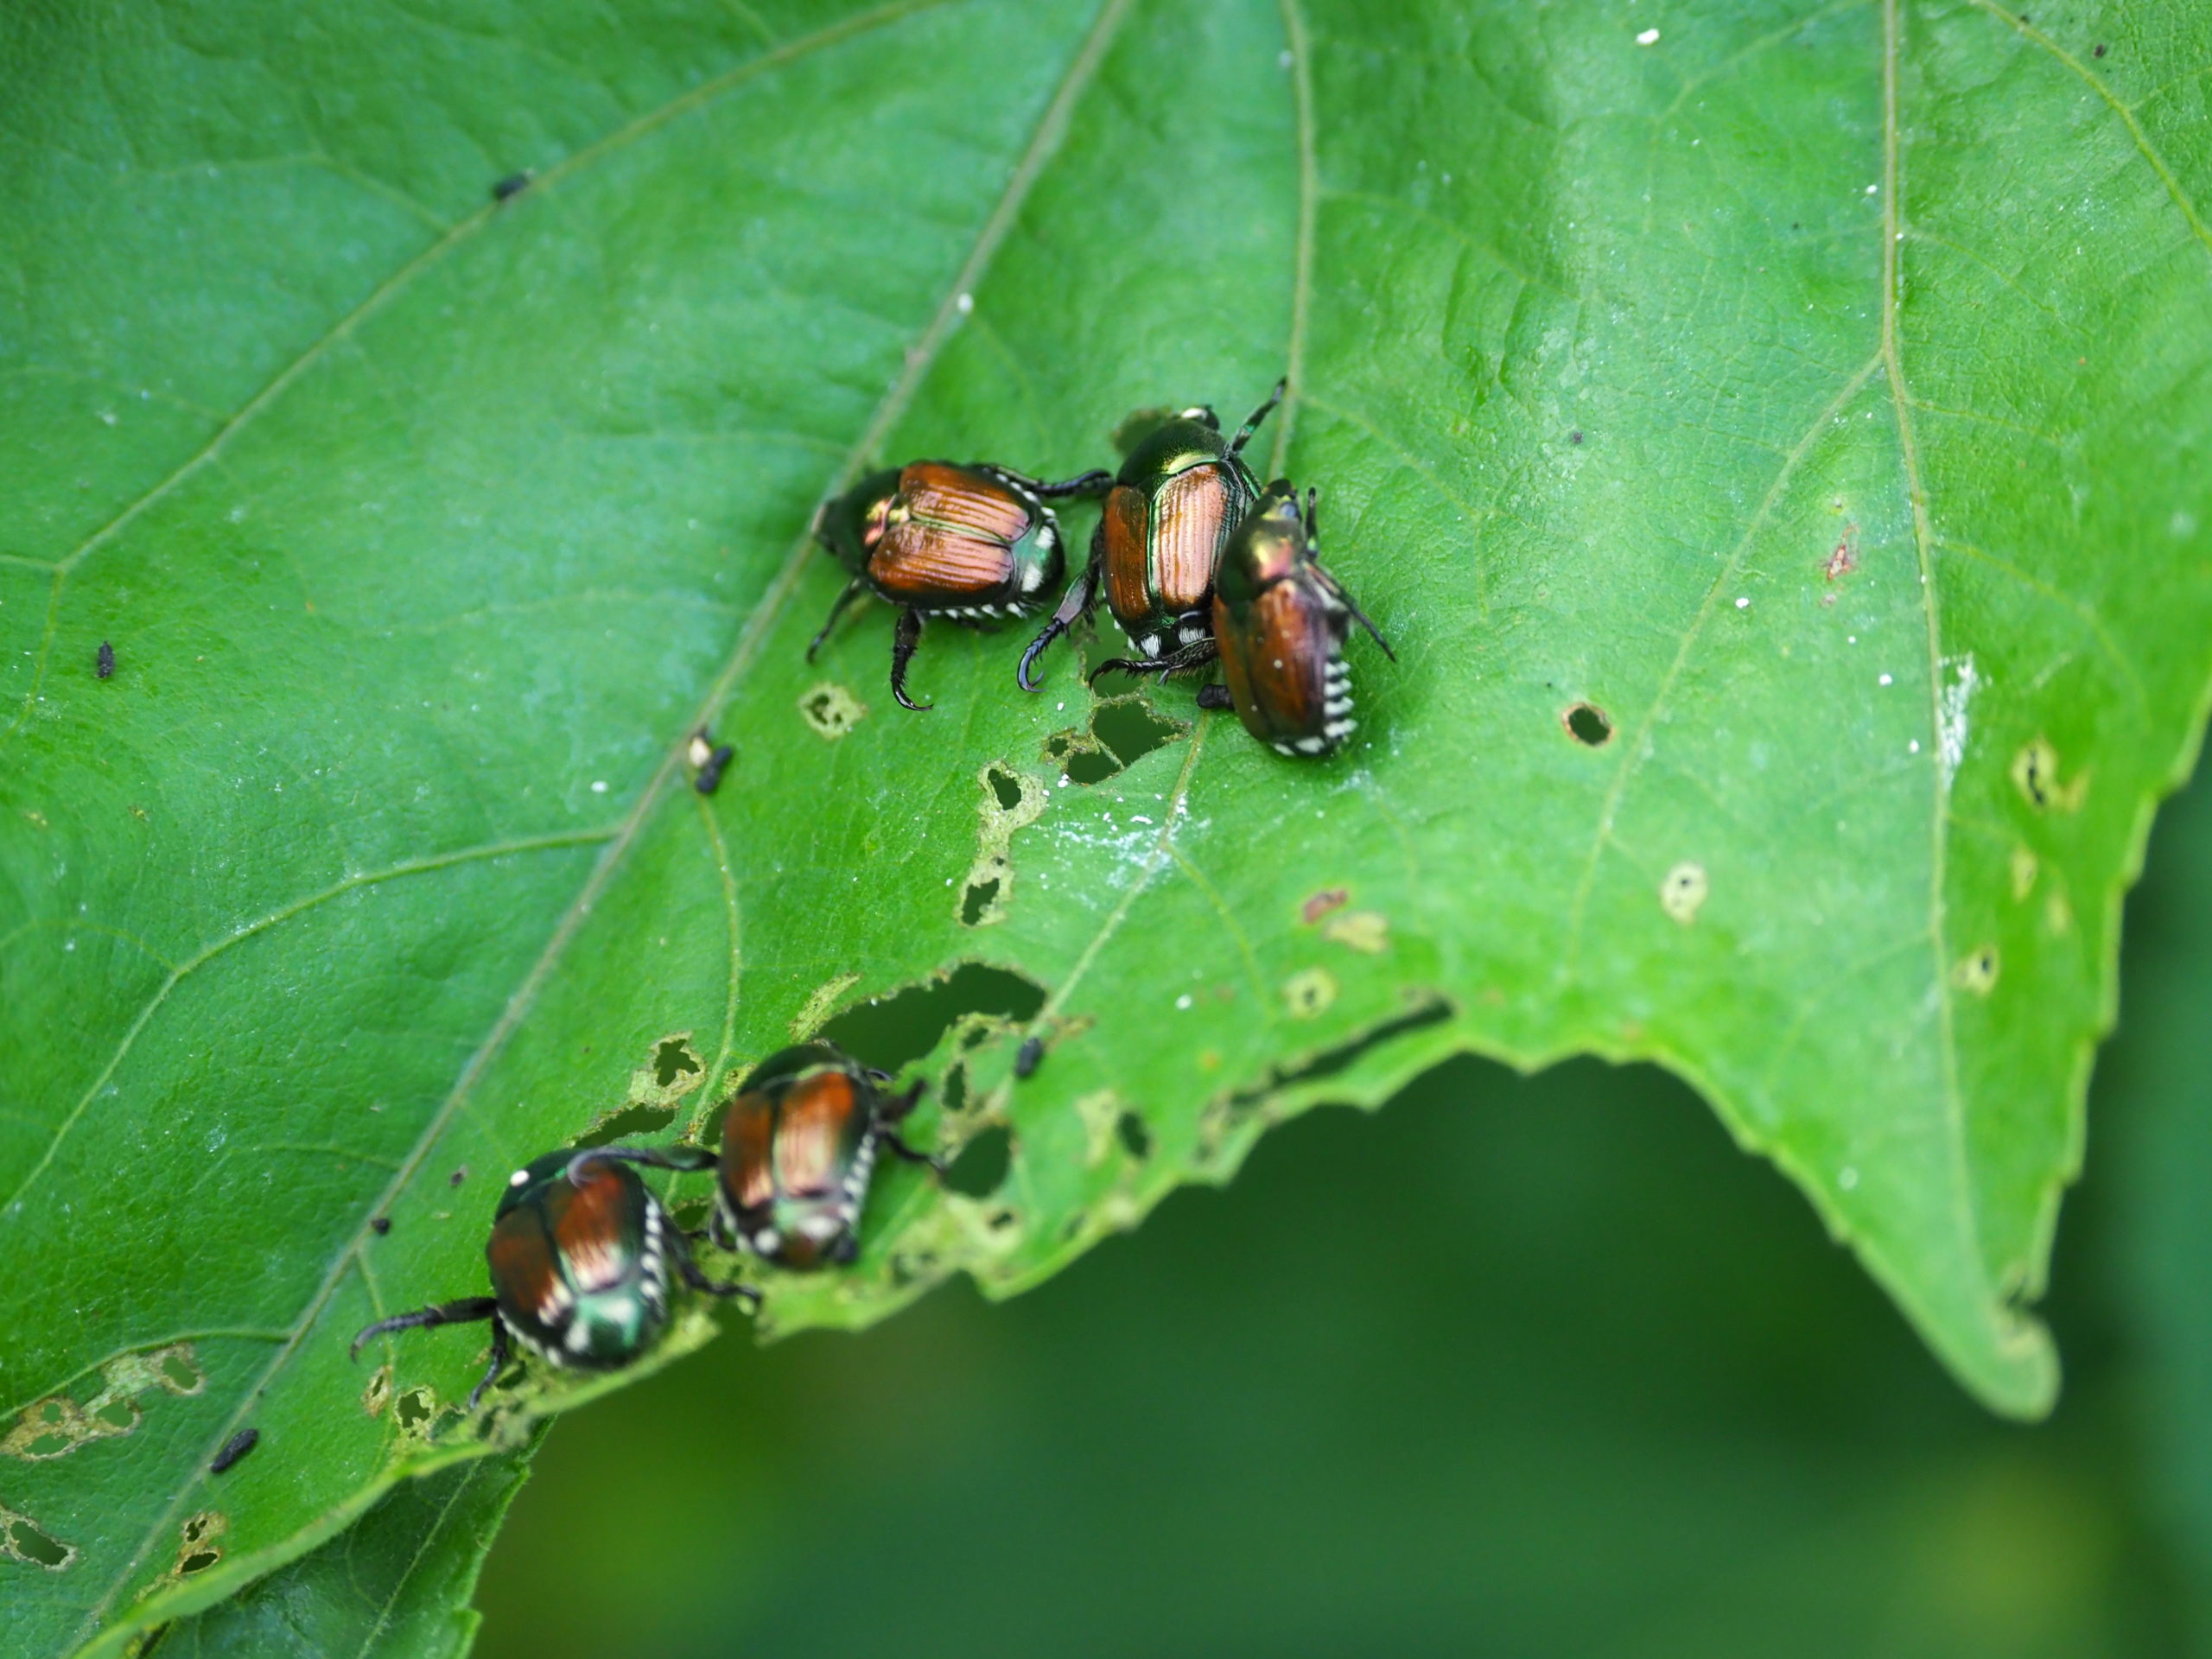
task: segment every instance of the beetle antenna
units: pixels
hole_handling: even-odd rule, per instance
[[[1393,663],[1397,661],[1395,652],[1376,625],[1342,588],[1332,582],[1338,597],[1357,620],[1363,626]]]
[[[716,1156],[708,1149],[680,1144],[664,1148],[606,1147],[585,1148],[573,1155],[565,1172],[572,1185],[581,1185],[580,1173],[591,1161],[620,1163],[689,1173],[713,1167]]]
[[[1278,380],[1267,399],[1255,410],[1239,429],[1229,446],[1230,454],[1238,454],[1269,413],[1281,403],[1287,391],[1287,376]]]

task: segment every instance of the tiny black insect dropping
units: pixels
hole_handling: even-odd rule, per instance
[[[96,658],[96,677],[103,681],[110,678],[115,671],[116,659],[114,650],[111,642],[103,640],[99,646]]]
[[[208,1465],[211,1475],[220,1475],[245,1459],[258,1443],[260,1433],[257,1428],[249,1427],[240,1431],[226,1442]]]
[[[512,1340],[550,1366],[598,1370],[618,1369],[649,1350],[668,1325],[671,1273],[702,1294],[742,1297],[757,1306],[760,1293],[745,1285],[715,1283],[693,1262],[683,1234],[630,1164],[648,1159],[589,1148],[550,1153],[512,1173],[499,1201],[486,1252],[493,1295],[466,1298],[379,1320],[364,1328],[353,1342],[353,1356],[376,1337],[404,1330],[490,1320],[493,1326],[490,1363],[467,1399],[471,1411],[506,1363]],[[664,1148],[649,1160],[664,1167],[696,1170],[713,1166],[714,1156],[700,1147]]]
[[[369,1224],[372,1230],[380,1236],[390,1234],[392,1224],[389,1217],[378,1216],[372,1218]]]
[[[909,710],[927,708],[907,696],[905,678],[926,616],[941,616],[968,626],[986,627],[1039,609],[1065,567],[1061,532],[1048,500],[1097,494],[1112,482],[1103,471],[1049,484],[992,464],[920,461],[873,474],[817,510],[811,533],[852,575],[807,652],[810,661],[849,603],[869,593],[899,607],[890,676],[894,699]]]
[[[1043,1037],[1033,1035],[1023,1042],[1017,1053],[1014,1066],[1014,1075],[1020,1079],[1026,1079],[1033,1074],[1041,1064],[1045,1051]]]
[[[693,787],[700,795],[708,796],[714,794],[735,751],[733,744],[715,745],[709,732],[702,728],[691,736],[686,753],[687,762],[694,770]]]
[[[1091,679],[1109,671],[1175,673],[1201,667],[1216,656],[1208,608],[1222,550],[1258,493],[1257,483],[1243,457],[1243,449],[1284,395],[1287,381],[1281,381],[1233,436],[1224,439],[1211,407],[1189,408],[1150,425],[1128,453],[1107,494],[1086,568],[1020,659],[1016,681],[1027,691],[1039,690],[1032,672],[1039,655],[1091,607],[1103,582],[1110,612],[1138,657],[1109,660],[1092,671]]]
[[[526,190],[534,180],[534,173],[527,169],[500,178],[492,188],[493,196],[496,201],[504,203]]]

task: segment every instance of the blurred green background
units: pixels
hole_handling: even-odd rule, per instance
[[[2006,1425],[1973,1407],[1776,1173],[1738,1153],[1688,1090],[1656,1072],[1576,1063],[1530,1079],[1465,1060],[1425,1077],[1376,1116],[1324,1110],[1268,1136],[1230,1190],[1185,1193],[1035,1293],[994,1307],[963,1287],[860,1337],[815,1332],[763,1351],[733,1339],[559,1426],[480,1581],[480,1659],[613,1652],[688,1656],[1013,1655],[2145,1656],[2212,1652],[2212,1330],[2203,1280],[2212,1217],[2212,790],[2201,784],[2165,812],[2129,917],[2121,1025],[2094,1077],[2087,1181],[2068,1200],[2046,1306],[2069,1366],[2063,1402],[2044,1426]]]

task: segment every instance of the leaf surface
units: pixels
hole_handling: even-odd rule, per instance
[[[0,1237],[10,1262],[0,1503],[70,1555],[16,1572],[25,1651],[116,1650],[132,1630],[201,1607],[347,1526],[397,1478],[523,1433],[532,1410],[593,1392],[530,1382],[486,1441],[457,1421],[481,1335],[429,1332],[350,1364],[347,1338],[378,1313],[480,1290],[482,1231],[504,1172],[588,1130],[691,1128],[747,1062],[818,1026],[937,1083],[914,1133],[960,1156],[950,1192],[887,1168],[851,1273],[770,1284],[770,1327],[868,1321],[957,1270],[1002,1294],[1033,1283],[1185,1181],[1224,1179],[1264,1126],[1321,1096],[1372,1103],[1447,1052],[1656,1059],[1697,1084],[1740,1139],[1787,1170],[1970,1388],[2008,1412],[2048,1405],[2056,1358],[2032,1319],[2093,1043],[2109,1021],[2118,909],[2154,804],[2195,752],[2212,666],[2212,253],[2203,99],[2212,25],[2175,2],[2030,21],[1975,0],[1604,7],[933,3],[706,7],[665,2],[625,14],[555,3],[473,22],[251,8],[8,21],[0,425]],[[874,461],[938,454],[1064,475],[1112,459],[1108,435],[1132,408],[1206,399],[1234,420],[1287,368],[1295,390],[1257,449],[1322,491],[1329,561],[1399,650],[1351,646],[1363,728],[1335,763],[1285,762],[1177,687],[1083,689],[1107,637],[1053,658],[1041,697],[1013,690],[1018,638],[932,626],[914,668],[929,715],[890,704],[887,619],[864,610],[804,660],[840,579],[804,539],[813,504]],[[680,757],[702,724],[737,749],[718,794],[692,792]],[[225,1476],[207,1465],[245,1426],[264,1445]],[[662,1361],[712,1334],[693,1309]]]
[[[343,1535],[246,1587],[238,1597],[165,1628],[154,1650],[167,1659],[321,1659],[377,1655],[381,1659],[462,1659],[471,1649],[481,1618],[468,1605],[486,1554],[529,1469],[524,1458],[509,1455],[467,1461],[416,1481],[402,1482]]]

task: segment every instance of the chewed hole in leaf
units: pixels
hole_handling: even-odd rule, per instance
[[[1149,1156],[1152,1147],[1152,1135],[1143,1119],[1133,1110],[1125,1110],[1116,1118],[1116,1133],[1124,1150],[1134,1159],[1141,1160]]]
[[[417,1433],[424,1433],[437,1414],[435,1392],[427,1386],[418,1386],[399,1394],[395,1402],[395,1420],[404,1432]]]
[[[28,1517],[0,1508],[0,1553],[22,1562],[49,1571],[61,1571],[75,1559],[76,1549],[53,1538]]]
[[[675,1083],[679,1076],[689,1073],[695,1074],[702,1071],[702,1064],[685,1039],[678,1037],[663,1040],[655,1050],[653,1065],[656,1082],[664,1089]]]
[[[390,1402],[393,1372],[390,1363],[378,1367],[372,1375],[363,1392],[362,1405],[365,1414],[373,1419],[378,1417]]]
[[[1061,760],[1065,779],[1077,785],[1092,785],[1113,778],[1145,756],[1189,734],[1190,725],[1161,716],[1141,696],[1127,696],[1103,702],[1094,711],[1089,733],[1068,732],[1055,734],[1046,744],[1047,757]]]
[[[1282,995],[1288,1014],[1294,1019],[1314,1019],[1333,1003],[1338,992],[1338,982],[1325,968],[1313,967],[1294,976],[1283,985]]]
[[[1002,810],[1011,811],[1021,804],[1021,792],[1019,778],[1001,766],[995,766],[985,769],[985,782],[995,796]]]
[[[179,1397],[196,1395],[204,1386],[205,1377],[194,1362],[188,1344],[175,1344],[164,1348],[118,1355],[101,1367],[99,1389],[82,1403],[60,1395],[26,1407],[10,1430],[0,1437],[0,1453],[38,1462],[67,1455],[87,1444],[132,1433],[143,1420],[138,1397],[155,1389]]]
[[[1001,889],[1001,881],[995,875],[982,881],[971,883],[963,893],[961,919],[963,925],[971,927],[978,925],[990,912]]]
[[[966,1066],[957,1064],[948,1069],[942,1085],[940,1097],[943,1109],[948,1113],[957,1113],[964,1109],[968,1102]]]
[[[868,707],[842,685],[826,682],[811,688],[802,696],[798,708],[808,726],[826,741],[836,741],[850,731],[868,713]]]
[[[1605,712],[1591,702],[1584,702],[1573,705],[1562,716],[1567,730],[1577,741],[1592,747],[1601,747],[1609,741],[1613,734],[1612,723]]]
[[[600,1147],[632,1136],[653,1135],[665,1129],[677,1116],[676,1109],[637,1105],[614,1113],[569,1144],[580,1149]]]
[[[1996,987],[2001,963],[1995,944],[1984,944],[1965,956],[1954,967],[1952,978],[1955,987],[1977,996],[1988,996]]]
[[[995,1192],[1004,1183],[1011,1167],[1012,1135],[1003,1126],[994,1126],[974,1137],[952,1163],[944,1178],[946,1187],[966,1197],[981,1199]]]
[[[1043,987],[1022,976],[1001,968],[974,963],[962,964],[949,975],[912,984],[842,1011],[823,1025],[818,1034],[870,1065],[894,1073],[931,1052],[957,1022],[974,1014],[1007,1022],[1027,1022],[1041,1010],[1046,994]]]
[[[181,1526],[179,1552],[173,1574],[180,1579],[203,1572],[220,1561],[222,1552],[216,1541],[228,1530],[228,1518],[220,1511],[207,1510],[188,1518]]]
[[[162,1354],[158,1359],[158,1373],[166,1386],[179,1395],[196,1394],[205,1380],[203,1375],[194,1365],[188,1352],[180,1347]]]
[[[1685,926],[1693,923],[1709,894],[1709,878],[1704,868],[1696,862],[1686,861],[1673,867],[1661,882],[1661,903],[1668,916]]]
[[[1259,1084],[1238,1091],[1224,1103],[1232,1109],[1243,1109],[1288,1086],[1324,1080],[1341,1073],[1372,1050],[1409,1033],[1448,1020],[1455,1012],[1450,1003],[1431,994],[1406,1013],[1376,1025],[1347,1042],[1332,1047],[1294,1065],[1272,1069]]]

